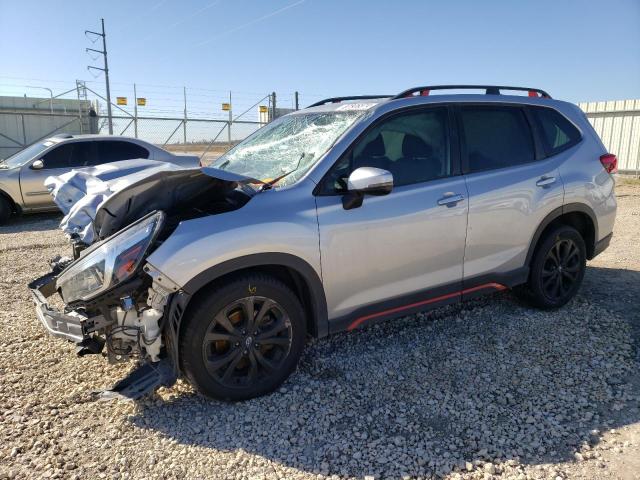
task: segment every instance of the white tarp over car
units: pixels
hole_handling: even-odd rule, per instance
[[[184,170],[184,168],[171,163],[151,160],[138,159],[115,162],[74,170],[59,176],[53,176],[47,177],[44,184],[53,197],[55,203],[65,215],[61,222],[60,227],[67,235],[77,234],[82,242],[86,244],[92,244],[96,239],[93,223],[97,211],[106,200],[114,194],[135,183],[149,176],[162,172]]]

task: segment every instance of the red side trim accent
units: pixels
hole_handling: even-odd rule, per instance
[[[501,284],[493,282],[485,284],[463,290],[460,293],[464,295],[465,294],[471,293],[476,291],[485,289],[490,288],[492,288],[498,291],[501,291],[507,289],[507,287]]]
[[[389,309],[379,312],[363,316],[358,318],[347,327],[347,331],[351,331],[359,326],[363,323],[369,320],[390,314],[399,312],[416,307],[426,305],[440,301],[446,300],[455,297],[485,289],[490,288],[500,291],[507,289],[507,287],[501,284],[492,282],[484,284],[474,287],[432,298],[422,301]]]

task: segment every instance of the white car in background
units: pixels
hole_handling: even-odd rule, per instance
[[[53,176],[57,177],[74,169],[89,167],[132,159],[145,159],[166,162],[186,168],[197,168],[200,164],[198,156],[176,155],[142,140],[120,136],[84,135],[61,134],[36,142],[6,159],[0,160],[0,225],[6,222],[12,213],[55,211],[57,207],[44,183],[46,178]]]

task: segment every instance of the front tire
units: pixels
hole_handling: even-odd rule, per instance
[[[0,195],[0,225],[7,223],[9,219],[12,212],[11,204],[4,198]]]
[[[306,336],[304,311],[296,295],[284,283],[270,276],[259,274],[246,274],[222,286],[214,286],[204,292],[185,316],[180,342],[181,369],[192,385],[207,396],[223,400],[244,400],[267,394],[278,388],[295,368],[303,350]]]
[[[586,267],[586,249],[584,240],[579,232],[572,227],[564,225],[558,227],[545,236],[536,251],[532,260],[529,281],[520,291],[522,297],[534,306],[544,309],[555,309],[564,305],[576,295],[582,283]]]

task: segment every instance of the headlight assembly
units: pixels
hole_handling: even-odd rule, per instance
[[[137,269],[161,228],[165,217],[164,213],[159,211],[145,217],[101,243],[90,249],[79,259],[62,272],[58,278],[56,284],[65,302],[80,300],[88,300],[112,288],[131,277]]]

